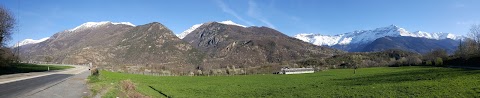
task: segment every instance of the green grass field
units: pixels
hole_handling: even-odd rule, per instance
[[[102,89],[109,89],[104,97],[113,97],[121,95],[121,90],[119,85],[119,81],[128,79],[134,82],[137,87],[137,91],[145,95],[156,97],[165,97],[160,92],[172,97],[189,97],[193,98],[204,97],[236,98],[251,97],[344,97],[480,97],[480,70],[469,70],[448,68],[430,67],[379,67],[375,68],[365,68],[357,69],[357,73],[353,75],[353,69],[336,69],[309,74],[291,75],[275,75],[271,74],[261,75],[218,76],[152,76],[129,74],[101,71],[98,77],[90,77],[91,87],[95,93]],[[159,91],[152,90],[153,88]]]
[[[19,73],[36,72],[37,72],[47,71],[49,66],[50,68],[50,70],[61,70],[63,69],[74,68],[70,66],[65,66],[47,65],[43,65],[31,64],[27,64],[21,63],[23,64],[19,64],[6,67],[0,67],[0,75],[10,74]]]

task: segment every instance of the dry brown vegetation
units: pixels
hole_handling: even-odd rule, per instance
[[[128,98],[149,98],[151,97],[142,94],[137,91],[136,92],[136,87],[134,83],[130,80],[122,80],[124,81],[120,81],[121,89],[122,89],[121,92],[122,94],[120,95],[124,95]]]

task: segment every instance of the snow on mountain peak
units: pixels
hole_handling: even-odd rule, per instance
[[[181,39],[182,39],[189,34],[195,30],[202,25],[204,24],[202,23],[200,24],[196,24],[191,27],[188,29],[184,31],[180,34],[179,34],[176,36],[180,38]]]
[[[135,25],[129,22],[110,22],[115,25],[122,24],[131,26],[135,26]]]
[[[175,35],[178,37],[181,39],[182,39],[195,30],[204,24],[206,23],[202,23],[200,24],[196,24],[191,27],[188,29],[179,34]],[[230,20],[226,20],[226,21],[217,22],[219,23],[227,25],[233,25],[243,27],[245,28],[246,26],[238,24]]]
[[[397,29],[400,28],[400,27],[394,24],[389,25],[390,29],[391,28]]]
[[[48,37],[44,38],[38,40],[30,39],[26,39],[15,44],[13,47],[17,47],[30,44],[34,44],[42,42],[50,38]]]
[[[96,27],[107,24],[111,24],[115,25],[122,24],[131,26],[135,26],[135,25],[129,22],[114,22],[106,21],[103,21],[99,22],[88,22],[81,24],[81,25],[67,31],[73,31],[81,29],[88,28]]]
[[[222,21],[218,23],[229,25],[234,25],[242,27],[246,27],[246,26],[238,24],[230,20],[226,20],[228,21]]]
[[[309,41],[312,41],[309,39],[315,35],[312,33],[300,33],[302,34],[298,34],[293,37],[299,39],[303,41],[313,43]]]
[[[342,45],[360,43],[368,43],[373,41],[379,38],[387,36],[394,37],[402,36],[417,37],[432,39],[440,40],[441,39],[451,39],[455,40],[462,39],[463,37],[448,33],[430,33],[421,31],[411,32],[408,31],[395,25],[390,25],[386,27],[377,28],[372,30],[359,30],[342,34],[336,35],[332,35],[310,34],[298,34],[294,36],[294,37],[303,41],[322,46],[323,45],[331,46],[336,45]]]

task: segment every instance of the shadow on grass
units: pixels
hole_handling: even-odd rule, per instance
[[[471,75],[476,74],[480,74],[480,70],[459,69],[440,69],[434,68],[436,69],[427,69],[413,70],[409,70],[405,71],[388,73],[373,75],[357,77],[340,79],[334,79],[338,85],[349,86],[357,86],[366,85],[379,84],[398,83],[412,81],[420,81],[433,80],[437,80],[445,78],[452,78],[460,76]]]
[[[160,91],[151,86],[149,86],[149,87],[159,93],[168,98],[172,98],[171,97]]]

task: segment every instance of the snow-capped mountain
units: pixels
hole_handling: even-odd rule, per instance
[[[72,29],[66,30],[65,31],[73,32],[76,31],[90,28],[94,28],[100,26],[108,24],[119,25],[119,24],[132,26],[135,27],[135,25],[129,22],[114,22],[106,21],[103,21],[99,22],[87,22],[80,25]],[[13,47],[16,47],[26,45],[39,43],[44,41],[50,38],[48,37],[44,38],[38,40],[30,39],[26,39],[15,44]]]
[[[191,27],[188,29],[179,34],[177,34],[177,38],[178,36],[181,40],[182,39],[193,31],[195,30],[204,24],[206,23],[202,23],[200,24],[196,24]],[[246,26],[238,24],[230,20],[226,20],[226,21],[217,22],[219,23],[229,25],[233,25],[243,27],[245,28]]]
[[[196,24],[191,27],[188,29],[184,31],[180,34],[177,35],[177,38],[178,36],[181,40],[182,39],[187,35],[189,34],[196,29],[202,25],[204,24],[202,23],[200,24]]]
[[[30,39],[26,39],[17,43],[13,46],[14,48],[17,47],[25,45],[34,44],[42,42],[50,38],[48,37],[44,38],[38,40]]]
[[[456,35],[449,33],[441,33],[443,32],[435,33],[430,33],[421,31],[411,32],[410,32],[403,28],[401,28],[395,25],[390,25],[390,26],[378,28],[371,30],[359,30],[342,34],[334,35],[309,34],[298,34],[294,36],[294,37],[303,41],[311,43],[317,45],[322,46],[326,45],[327,46],[339,45],[358,44],[362,44],[369,43],[379,38],[386,37],[386,36],[393,37],[397,37],[401,36],[408,37],[414,37],[432,39],[440,40],[443,39],[448,39],[457,40],[462,39],[465,37]]]
[[[88,22],[81,24],[81,25],[67,31],[73,31],[89,28],[96,27],[107,24],[119,25],[120,24],[133,26],[134,27],[135,25],[129,22],[114,22],[106,21],[103,21],[99,22]]]
[[[220,23],[228,25],[234,25],[242,27],[246,27],[246,26],[238,24],[230,20],[226,20],[228,21],[222,21],[218,23]]]

